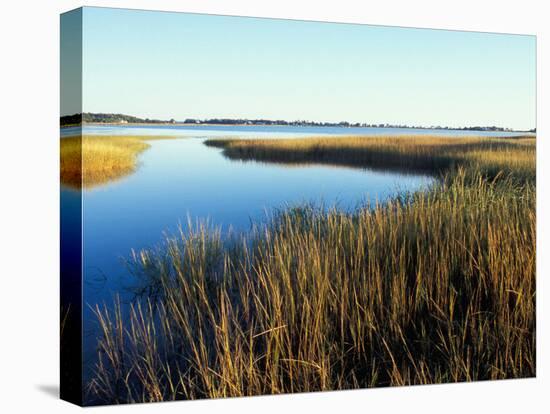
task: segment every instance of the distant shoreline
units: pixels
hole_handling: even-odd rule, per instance
[[[187,118],[185,120],[140,118],[135,116],[117,113],[96,113],[87,112],[60,116],[60,126],[96,125],[119,126],[127,125],[132,126],[168,125],[179,126],[236,126],[240,127],[257,126],[313,127],[322,128],[326,127],[335,128],[363,128],[427,130],[470,131],[493,132],[507,132],[518,133],[531,132],[536,133],[536,127],[531,129],[519,130],[501,126],[477,124],[459,127],[452,127],[439,124],[433,125],[409,125],[402,123],[351,122],[347,121],[333,122],[328,122],[300,119],[291,121],[280,119],[273,119],[259,118],[255,119],[243,118],[226,118],[222,117],[205,119]]]
[[[458,128],[447,128],[415,127],[393,126],[382,127],[374,126],[357,126],[353,125],[347,126],[329,125],[296,125],[274,124],[219,123],[210,123],[160,122],[128,122],[124,123],[116,122],[84,122],[80,124],[61,125],[61,129],[68,128],[74,128],[82,126],[182,126],[189,127],[212,126],[256,127],[262,126],[269,127],[287,127],[306,128],[310,127],[319,128],[330,128],[353,129],[361,128],[382,129],[402,129],[411,130],[458,131],[508,133],[518,133],[535,134],[537,133],[529,130],[498,130],[480,129]]]

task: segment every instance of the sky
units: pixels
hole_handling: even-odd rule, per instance
[[[494,125],[522,130],[534,128],[536,121],[536,38],[531,36],[314,22],[96,8],[84,8],[82,42],[83,112],[112,112],[152,118],[184,120],[188,118],[256,118],[334,122],[339,121],[457,127]]]

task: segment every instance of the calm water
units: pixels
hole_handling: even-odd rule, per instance
[[[87,304],[111,303],[114,294],[121,294],[125,299],[125,288],[131,280],[122,260],[130,255],[131,250],[157,246],[162,243],[164,233],[176,233],[179,223],[185,224],[188,217],[194,220],[209,220],[214,226],[241,231],[248,229],[251,221],[265,220],[266,213],[274,208],[309,202],[351,209],[366,201],[383,201],[401,191],[414,191],[432,182],[429,177],[325,166],[288,166],[251,162],[232,161],[225,158],[219,149],[208,147],[203,144],[205,138],[215,136],[282,137],[326,134],[330,135],[371,134],[421,134],[450,133],[450,131],[351,128],[194,126],[186,128],[176,126],[112,127],[92,126],[84,128],[84,134],[125,134],[183,136],[183,139],[151,141],[151,147],[140,156],[138,169],[134,174],[117,181],[83,191],[84,306],[85,362],[93,361],[97,332],[95,318]],[[69,201],[79,193],[69,189],[62,189],[62,200]],[[63,130],[62,135],[72,135],[79,130]]]
[[[223,136],[249,137],[254,136],[265,138],[285,138],[290,136],[335,135],[438,135],[461,136],[473,135],[480,136],[504,136],[525,135],[529,133],[505,132],[475,131],[426,129],[382,128],[353,127],[349,128],[344,127],[276,126],[239,126],[217,125],[132,125],[130,126],[87,126],[83,127],[83,133],[111,135],[115,134],[128,135],[132,134],[139,135],[168,135],[202,137]],[[63,128],[61,132],[61,136],[80,134],[80,128]]]

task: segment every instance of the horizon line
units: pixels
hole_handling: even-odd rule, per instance
[[[457,126],[456,127],[445,125],[415,125],[381,122],[376,122],[324,121],[301,119],[288,120],[284,119],[234,117],[211,117],[199,118],[189,117],[184,120],[152,118],[148,117],[144,118],[137,116],[123,113],[107,112],[81,112],[68,115],[60,115],[60,119],[64,118],[82,116],[86,114],[93,115],[105,115],[134,118],[139,121],[135,122],[127,121],[129,123],[155,123],[197,125],[198,124],[208,124],[213,125],[207,121],[225,121],[262,122],[268,122],[274,125],[297,124],[312,124],[312,126],[331,126],[354,127],[389,128],[426,129],[462,130],[491,128],[511,132],[531,132],[536,131],[537,127],[522,129],[518,129],[494,125],[479,125]],[[87,121],[81,120],[81,123],[99,123],[114,124],[118,122]],[[245,125],[244,123],[236,124],[234,125]],[[217,122],[214,124],[222,124],[221,122]],[[121,119],[120,121],[126,121]]]

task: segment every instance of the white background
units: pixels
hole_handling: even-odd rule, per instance
[[[328,2],[299,0],[241,1],[234,0],[154,1],[139,0],[101,1],[33,1],[9,0],[2,2],[0,13],[0,118],[2,122],[0,141],[0,409],[4,413],[31,412],[62,413],[76,411],[76,407],[58,400],[58,316],[59,224],[58,215],[59,19],[59,13],[84,5],[107,6],[282,18],[533,34],[538,35],[538,255],[537,292],[538,326],[537,379],[466,384],[411,387],[191,402],[149,404],[99,409],[120,412],[256,412],[313,412],[397,411],[431,413],[550,412],[550,381],[548,325],[548,284],[545,280],[549,270],[548,217],[548,167],[545,161],[550,155],[546,138],[550,113],[548,105],[549,29],[548,11],[544,9],[545,1],[499,1],[463,0],[454,2],[415,0],[369,2],[341,0]]]

